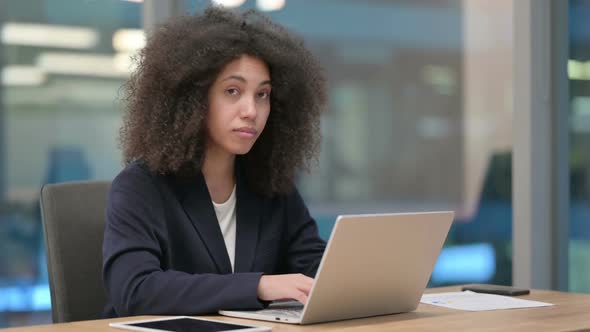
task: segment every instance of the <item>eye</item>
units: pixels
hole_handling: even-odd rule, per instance
[[[235,96],[239,94],[239,90],[236,88],[228,88],[227,90],[226,88],[226,93],[231,96]]]
[[[269,99],[270,95],[270,92],[268,91],[262,91],[258,93],[258,98],[263,99]]]

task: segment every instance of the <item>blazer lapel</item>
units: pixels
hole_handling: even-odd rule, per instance
[[[184,209],[208,250],[209,253],[216,265],[219,273],[224,274],[232,273],[231,265],[221,230],[214,209],[206,183],[201,173],[193,179],[195,180],[183,183],[184,193],[181,203]]]
[[[235,266],[235,272],[251,272],[255,256],[256,249],[258,241],[259,225],[263,210],[263,198],[247,189],[247,183],[241,177],[238,172],[237,176],[236,201],[236,220],[237,218],[236,233]]]

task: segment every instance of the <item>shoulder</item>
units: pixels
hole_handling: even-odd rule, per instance
[[[203,178],[198,176],[186,177],[176,174],[161,174],[150,170],[146,164],[140,161],[136,161],[127,165],[114,179],[111,186],[111,195],[115,193],[122,193],[126,196],[138,197],[145,200],[156,199],[163,201],[183,199],[189,192],[206,188],[206,185]]]
[[[146,176],[150,177],[154,175],[149,169],[146,164],[140,161],[133,161],[126,166],[118,175],[115,179],[121,178],[136,177],[146,177]]]
[[[158,179],[160,176],[151,172],[145,164],[139,161],[135,161],[127,165],[114,179],[111,186],[111,193],[113,192],[122,191],[146,194],[153,191],[157,187]]]

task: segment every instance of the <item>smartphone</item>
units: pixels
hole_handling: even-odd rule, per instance
[[[468,290],[479,293],[484,293],[501,295],[512,296],[525,295],[530,293],[530,289],[519,288],[508,286],[497,285],[487,284],[469,284],[462,287],[462,291]]]

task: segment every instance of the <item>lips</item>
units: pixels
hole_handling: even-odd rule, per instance
[[[257,134],[257,130],[251,127],[240,127],[242,128],[234,129],[234,131],[238,131],[237,132],[251,135],[255,135]]]

